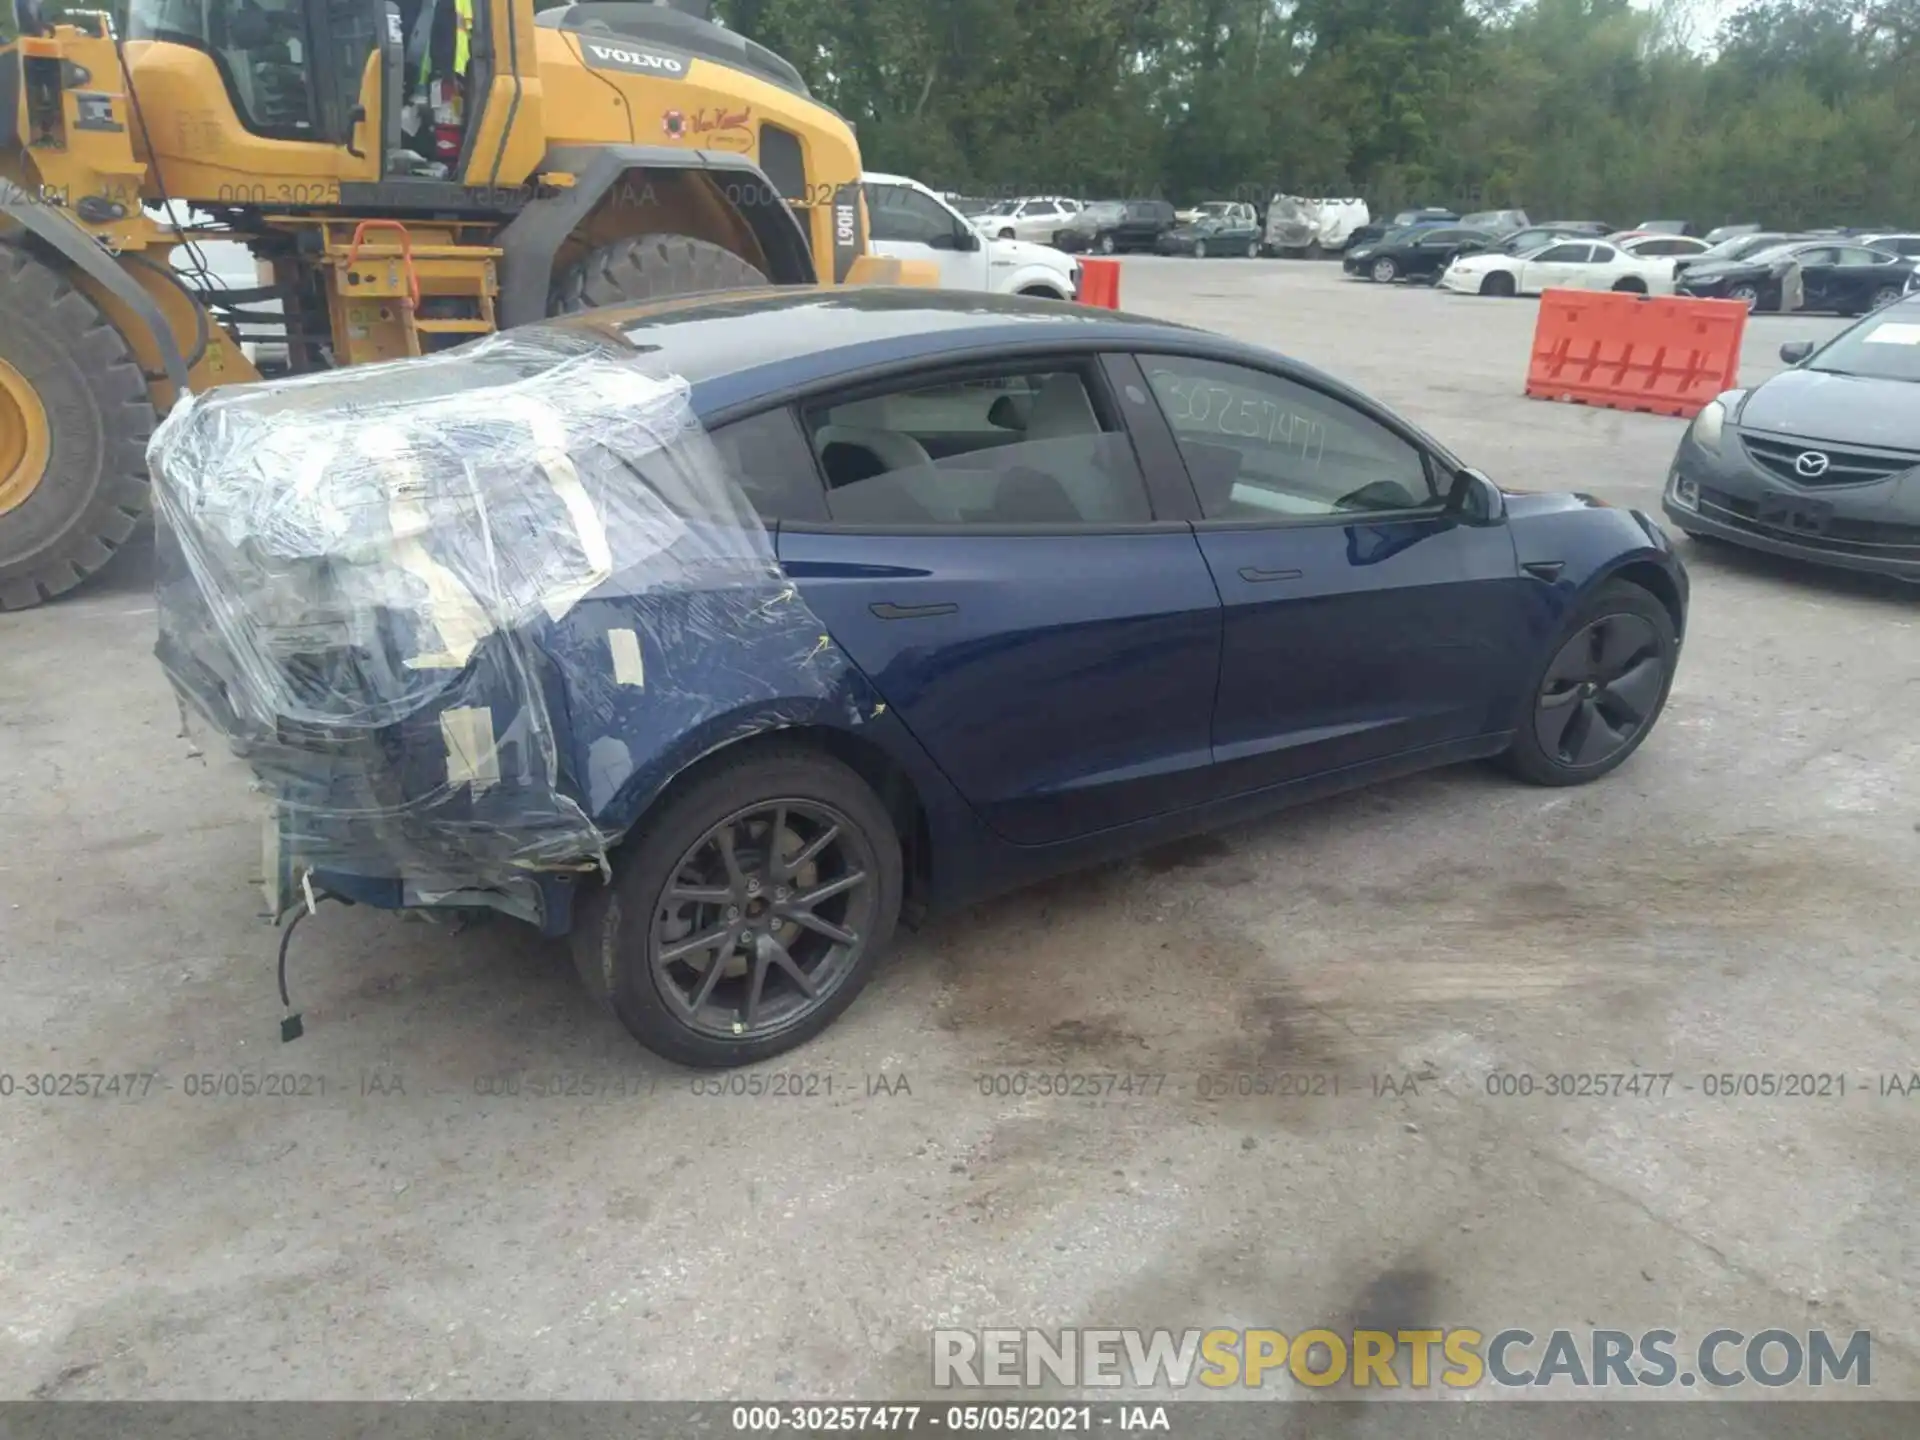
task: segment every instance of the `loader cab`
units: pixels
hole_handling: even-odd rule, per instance
[[[323,182],[458,181],[464,173],[494,75],[489,36],[493,15],[529,0],[129,0],[126,35],[137,91],[165,92],[149,109],[192,115],[192,126],[154,136],[168,169],[194,169],[222,150],[237,162],[226,169],[291,181],[264,187],[259,199],[323,202],[316,189]],[[237,181],[213,189],[191,183],[173,188],[205,200],[250,198],[250,187]],[[296,162],[264,142],[292,142],[330,147],[333,157]],[[203,99],[189,107],[184,98],[211,90],[208,62],[232,110],[231,124]]]
[[[377,46],[379,0],[128,0],[128,40],[156,42],[197,50],[211,59],[239,125],[250,134],[266,139],[345,145],[353,139],[366,71]]]

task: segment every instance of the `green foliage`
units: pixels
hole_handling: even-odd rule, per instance
[[[1750,0],[1712,37],[1690,36],[1686,0],[1431,0],[715,0],[719,19],[791,59],[820,94],[858,127],[865,163],[973,195],[1063,190],[1091,197],[1158,194],[1181,201],[1227,196],[1265,201],[1273,192],[1364,195],[1378,209],[1421,203],[1526,207],[1536,218],[1687,218],[1700,225],[1755,219],[1778,225],[1920,222],[1920,0]]]

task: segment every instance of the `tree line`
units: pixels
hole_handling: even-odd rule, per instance
[[[865,164],[970,195],[1064,192],[1090,198],[1267,199],[1275,193],[1366,197],[1376,211],[1423,203],[1526,208],[1535,218],[1688,219],[1700,225],[1756,220],[1774,226],[1920,225],[1920,0],[1749,0],[1710,35],[1695,34],[1688,0],[1659,0],[1648,10],[1620,0],[714,0],[716,17],[795,63],[818,95],[856,125]]]

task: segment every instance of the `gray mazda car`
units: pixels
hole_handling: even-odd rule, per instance
[[[1700,412],[1679,444],[1669,475],[1662,508],[1674,525],[1693,538],[1713,537],[1776,554],[1920,582],[1920,296],[1907,296],[1872,313],[1823,345],[1803,341],[1783,345],[1779,354],[1792,366],[1751,390],[1728,391]]]

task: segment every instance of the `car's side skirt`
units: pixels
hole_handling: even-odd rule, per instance
[[[1501,731],[1402,752],[1382,759],[1305,777],[1046,846],[1018,846],[993,838],[982,825],[976,832],[974,854],[957,864],[945,865],[945,880],[929,898],[930,913],[943,912],[1068,871],[1135,854],[1144,849],[1194,834],[1220,829],[1293,806],[1419,772],[1497,755],[1510,747],[1512,731]]]

